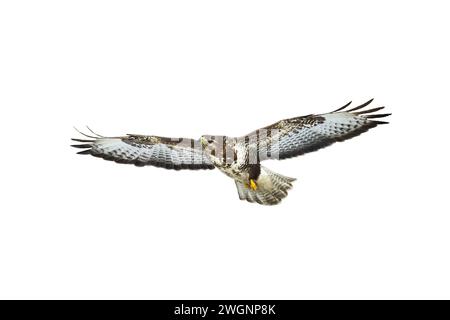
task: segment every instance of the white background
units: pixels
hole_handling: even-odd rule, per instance
[[[242,1],[89,1],[2,1],[0,5],[0,101],[1,111],[0,298],[255,298],[450,298],[448,129],[450,54],[448,36],[450,25],[446,1]],[[299,158],[265,164],[275,171],[298,179],[288,197],[278,206],[266,207],[239,201],[234,182],[216,170],[175,172],[157,168],[122,165],[87,156],[78,156],[70,146],[70,137],[79,137],[72,127],[88,125],[105,135],[136,133],[195,138],[205,133],[240,135],[283,118],[330,111],[352,100],[358,104],[374,97],[373,106],[385,105],[392,114],[389,125],[378,127],[359,137]]]

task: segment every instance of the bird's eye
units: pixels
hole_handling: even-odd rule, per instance
[[[213,143],[215,141],[212,139],[208,139],[208,143]]]

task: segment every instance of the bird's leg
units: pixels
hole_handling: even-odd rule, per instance
[[[250,179],[249,182],[250,180],[249,186],[252,190],[256,191],[257,189],[257,185],[255,181],[256,180]]]
[[[249,188],[253,190],[254,191],[256,191],[258,187],[256,182],[261,172],[261,167],[259,163],[257,164],[251,164],[249,167]]]

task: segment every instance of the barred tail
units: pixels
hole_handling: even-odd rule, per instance
[[[288,190],[292,188],[292,182],[296,180],[296,179],[284,176],[274,172],[262,166],[261,167],[261,173],[256,181],[257,189],[253,190],[241,182],[235,180],[240,200],[246,200],[250,202],[256,202],[263,205],[273,205],[277,204],[288,195]]]

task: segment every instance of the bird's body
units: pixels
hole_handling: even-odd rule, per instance
[[[267,205],[277,204],[286,196],[295,179],[278,174],[261,165],[262,161],[269,159],[284,159],[300,155],[320,149],[338,141],[343,141],[358,135],[376,126],[387,122],[372,119],[384,117],[390,114],[372,114],[384,107],[360,111],[372,101],[371,100],[353,109],[343,111],[350,103],[330,113],[298,117],[279,121],[269,126],[259,129],[241,137],[233,137],[204,135],[198,140],[182,138],[171,138],[130,134],[125,136],[117,137],[90,136],[85,134],[91,140],[81,139],[72,139],[83,144],[74,145],[74,147],[86,149],[78,153],[92,155],[121,163],[131,163],[138,166],[151,165],[168,169],[212,169],[217,168],[235,181],[240,199]]]
[[[242,137],[210,136],[202,136],[200,140],[203,146],[203,151],[209,158],[216,168],[235,181],[239,196],[241,200],[247,200],[250,202],[257,202],[261,204],[276,204],[287,195],[287,191],[292,187],[292,183],[295,179],[282,176],[271,171],[260,164],[260,158],[257,154],[256,149],[252,150],[251,146],[250,135]]]
[[[238,138],[223,136],[204,136],[199,139],[203,147],[203,151],[208,157],[213,165],[226,175],[241,182],[249,180],[249,165],[246,160],[246,149],[244,145],[238,141]]]

